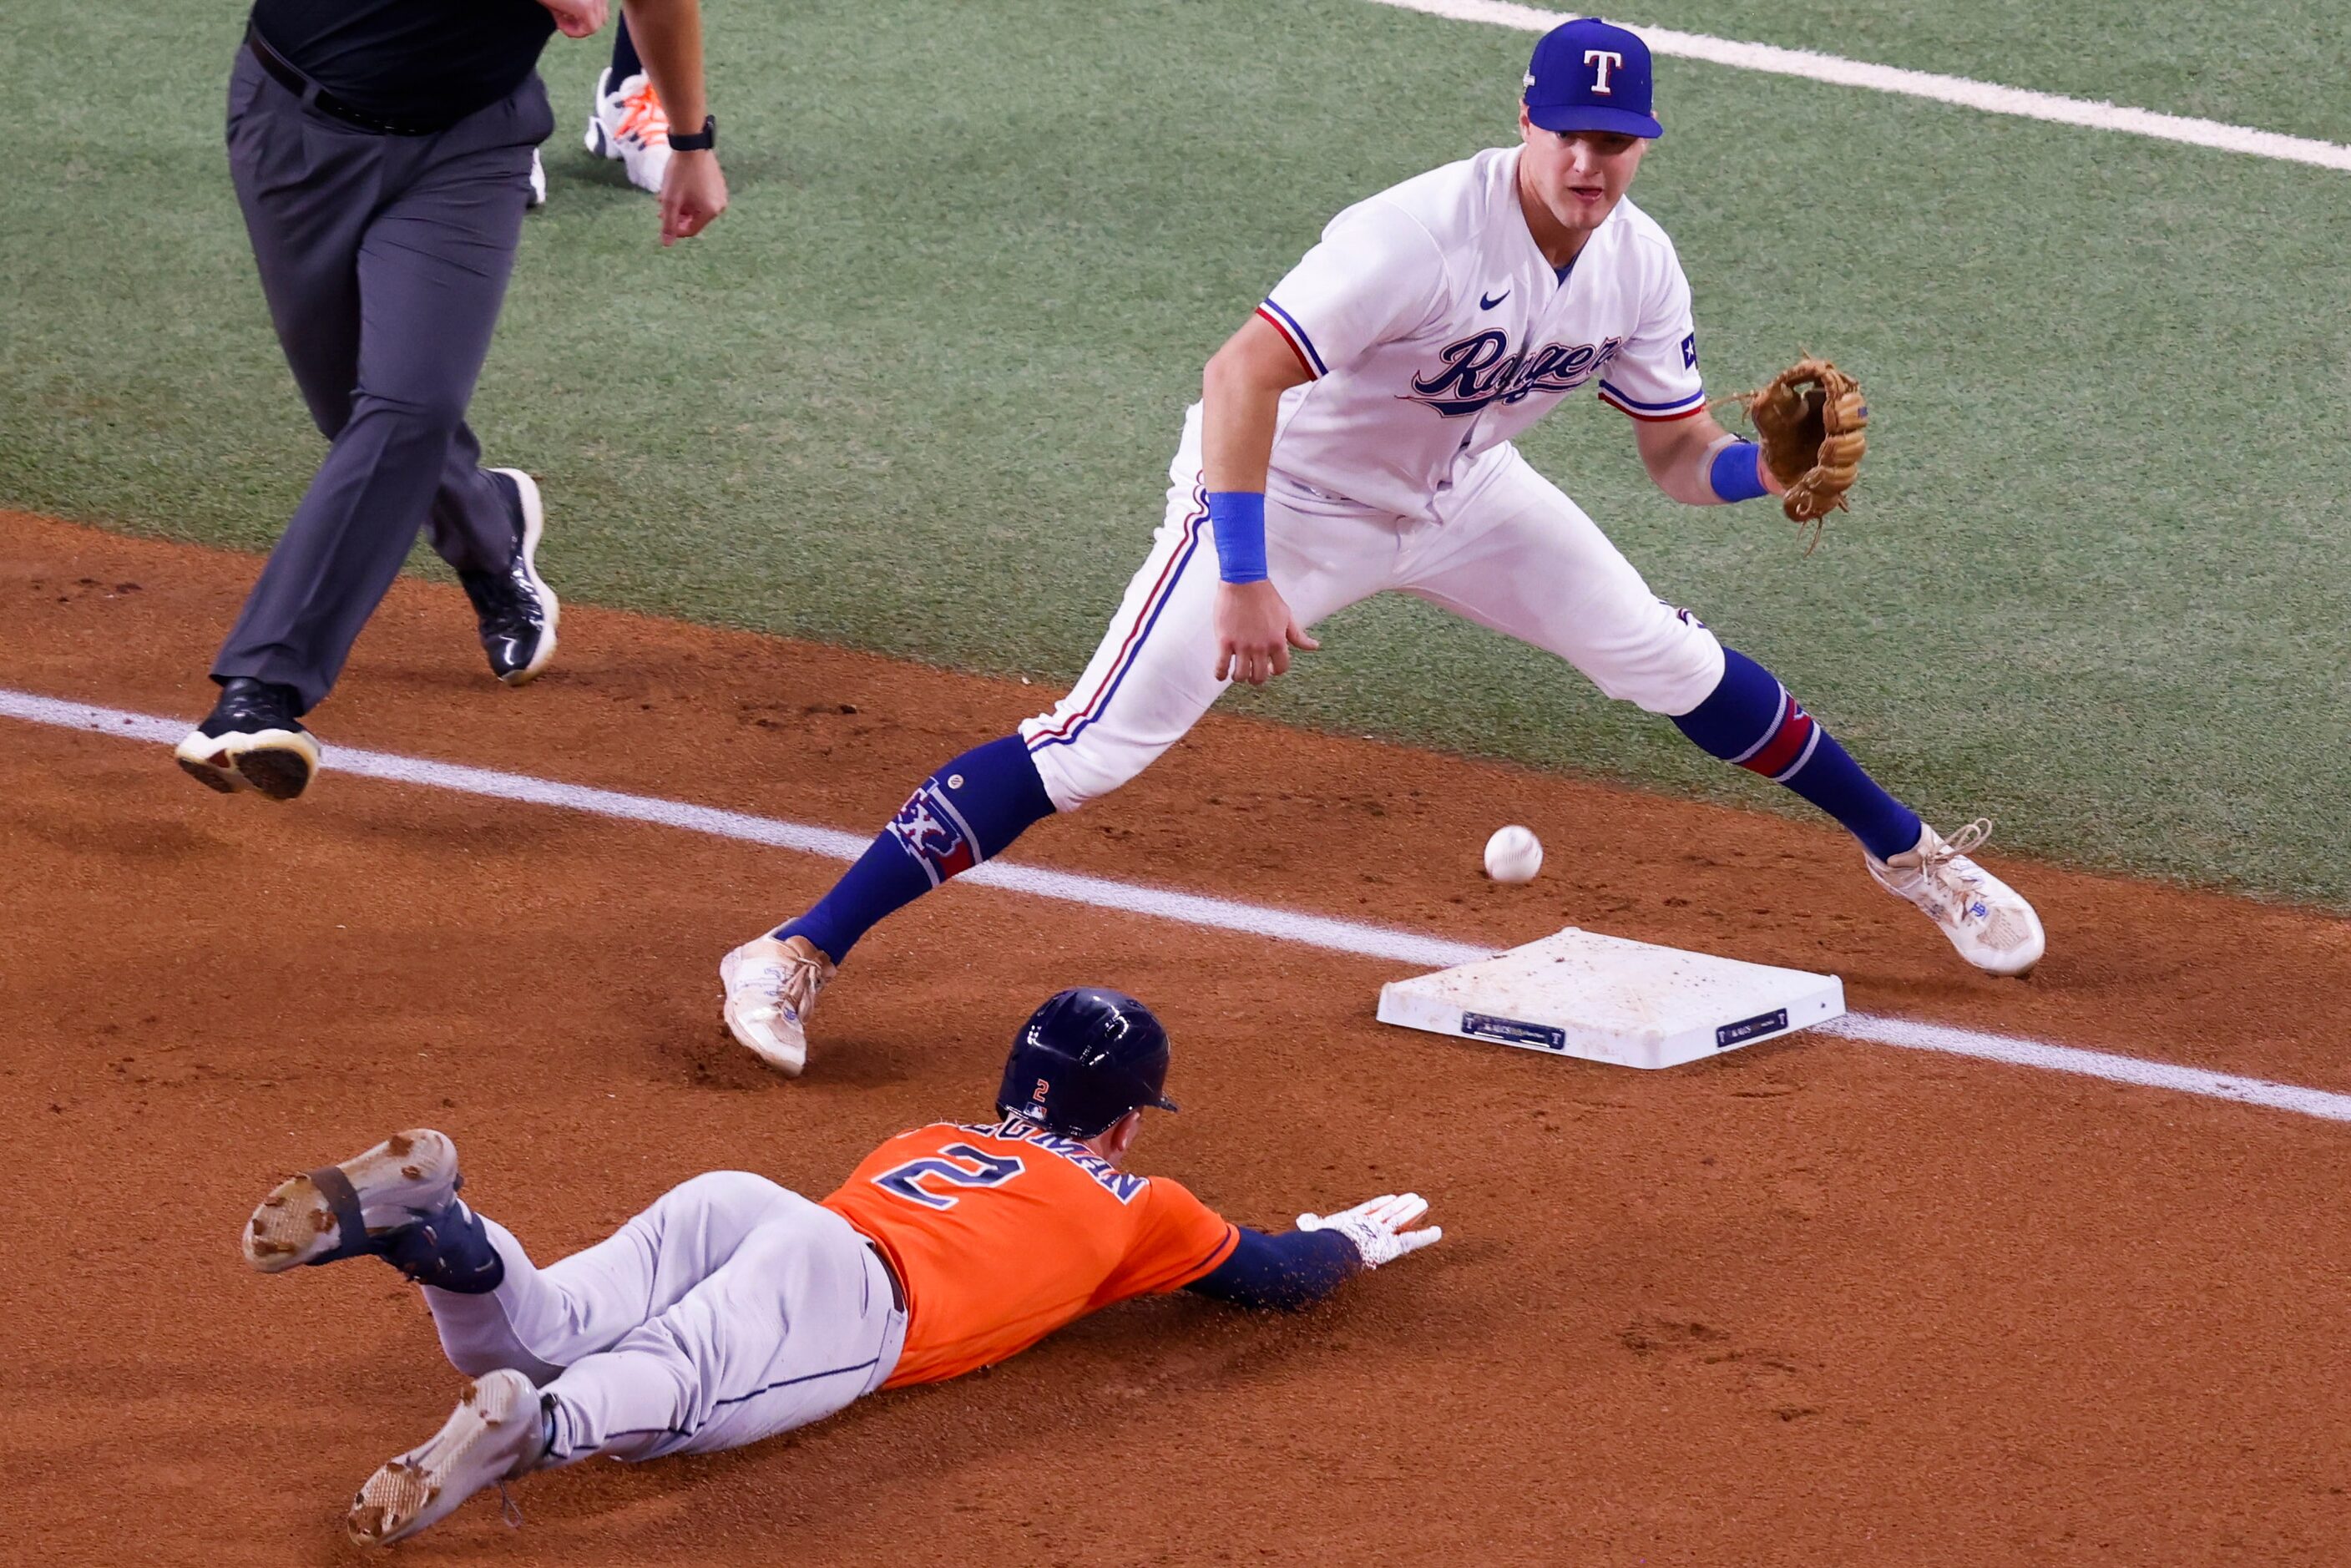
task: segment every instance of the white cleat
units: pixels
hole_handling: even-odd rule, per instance
[[[448,1205],[463,1184],[455,1141],[438,1130],[421,1128],[403,1131],[331,1168],[341,1176],[366,1235],[346,1236],[341,1226],[345,1210],[321,1185],[333,1179],[324,1170],[291,1176],[275,1187],[254,1211],[241,1240],[246,1261],[257,1271],[271,1275],[362,1249],[370,1238],[409,1225]]]
[[[648,76],[641,72],[613,83],[609,65],[600,72],[584,139],[585,147],[591,154],[622,161],[631,183],[658,196],[671,154],[668,117]]]
[[[836,974],[836,967],[812,943],[798,936],[780,941],[764,935],[724,956],[718,968],[725,989],[724,1019],[734,1040],[789,1077],[801,1074],[807,1058],[806,1024],[821,988]]]
[[[383,1545],[412,1535],[449,1514],[474,1493],[538,1469],[544,1455],[540,1395],[528,1376],[512,1369],[499,1369],[475,1380],[441,1429],[424,1444],[387,1462],[371,1475],[356,1494],[346,1521],[350,1538],[360,1545]]]
[[[533,148],[528,177],[529,190],[528,207],[533,209],[543,207],[548,201],[548,184],[544,168],[538,148]]]
[[[1883,888],[1907,900],[1936,922],[1963,957],[1980,969],[1996,975],[2022,977],[2029,972],[2044,954],[2045,937],[2041,921],[2024,897],[1968,857],[1989,839],[1991,822],[1979,818],[1946,840],[1927,825],[1917,846],[1886,862],[1864,852],[1870,874]]]

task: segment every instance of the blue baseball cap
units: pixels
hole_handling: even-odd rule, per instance
[[[1662,136],[1662,127],[1652,112],[1652,63],[1649,49],[1636,34],[1593,17],[1581,17],[1552,29],[1537,43],[1525,78],[1523,97],[1531,124],[1553,131],[1596,131],[1652,139]]]

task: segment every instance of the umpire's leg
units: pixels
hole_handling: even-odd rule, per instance
[[[375,200],[354,255],[359,345],[349,413],[214,665],[216,680],[246,675],[292,687],[305,711],[331,687],[357,635],[398,572],[448,473],[452,448],[496,325],[526,208],[530,151],[552,128],[543,89],[535,75],[513,95],[434,137],[380,137],[334,125],[292,104],[302,155],[328,160],[371,155],[380,162]],[[486,506],[460,496],[449,508],[452,553],[459,565],[503,566],[510,546],[509,526]],[[272,214],[266,152],[251,171],[265,221]],[[298,187],[277,204],[280,210],[303,204]]]
[[[347,423],[358,367],[360,316],[355,260],[380,185],[385,138],[328,123],[305,110],[295,95],[264,71],[248,50],[240,49],[230,86],[227,149],[233,182],[246,225],[264,294],[288,366],[320,433],[331,442]]]

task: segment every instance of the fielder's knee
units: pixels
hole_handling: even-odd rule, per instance
[[[1030,756],[1055,810],[1069,813],[1116,789],[1139,774],[1151,758],[1131,766],[1123,765],[1124,759],[1104,757],[1101,750],[1060,744],[1050,744],[1031,750]]]
[[[1671,717],[1688,714],[1705,701],[1721,682],[1725,666],[1724,650],[1713,632],[1687,611],[1661,604],[1650,635],[1607,661],[1604,667],[1590,674],[1598,688],[1612,699],[1630,701],[1646,711]]]

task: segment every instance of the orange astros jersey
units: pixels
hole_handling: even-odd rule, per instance
[[[1004,1360],[1085,1313],[1138,1295],[1175,1291],[1209,1272],[1232,1252],[1238,1232],[1176,1182],[1119,1171],[1078,1143],[1016,1118],[994,1125],[934,1124],[893,1136],[865,1159],[841,1187],[821,1201],[887,1252],[906,1294],[910,1322],[901,1356],[885,1387],[943,1380]]]

